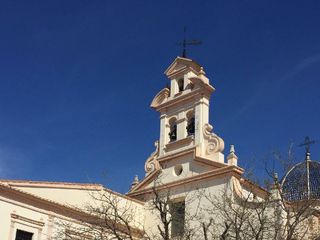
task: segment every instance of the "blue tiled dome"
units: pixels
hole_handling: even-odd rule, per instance
[[[296,201],[310,199],[320,199],[320,163],[316,161],[306,160],[306,161],[299,163],[290,169],[284,177],[281,184],[281,187],[284,198],[289,201]]]

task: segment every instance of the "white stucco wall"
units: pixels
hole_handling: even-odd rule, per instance
[[[61,205],[58,210],[54,210],[54,206],[55,204],[50,201],[58,200],[59,203],[68,203],[68,207],[83,206],[83,209],[87,209],[89,206],[93,208],[107,206],[102,196],[108,197],[109,200],[116,205],[117,211],[121,214],[124,212],[130,216],[130,225],[138,229],[143,229],[144,219],[144,208],[143,204],[125,197],[106,190],[96,191],[91,192],[87,190],[81,191],[82,190],[71,189],[33,188],[35,187],[26,188],[20,187],[18,194],[17,200],[12,200],[11,198],[0,196],[0,240],[14,240],[17,229],[33,233],[33,237],[32,240],[49,240],[56,232],[63,233],[64,229],[61,229],[60,222],[69,222],[77,225],[78,221],[74,219],[71,219],[69,215],[64,215],[63,208]],[[28,204],[24,204],[23,193],[22,195],[21,189],[22,189],[42,198],[40,199],[27,194]],[[39,204],[39,200],[42,203],[47,201],[42,199],[48,199],[51,207],[53,206],[52,211],[47,211],[48,207],[42,208],[43,204]],[[96,212],[92,212],[91,213],[96,214]]]
[[[6,240],[14,240],[16,233],[17,229],[33,233],[33,240],[41,240],[47,239],[51,236],[52,230],[52,226],[51,222],[50,213],[46,211],[29,206],[6,198],[0,197],[0,233],[1,239]]]
[[[201,227],[199,225],[201,221],[205,222],[209,222],[209,219],[213,217],[208,215],[205,211],[201,211],[208,207],[212,207],[206,198],[204,194],[210,194],[213,196],[219,196],[225,192],[226,187],[230,180],[230,177],[224,177],[226,178],[213,179],[187,185],[182,185],[176,188],[170,189],[169,194],[171,200],[175,201],[178,199],[184,199],[186,204],[186,221],[191,224],[191,228],[197,229],[201,231]],[[145,221],[145,229],[150,235],[154,234],[158,234],[158,225],[162,226],[160,223],[159,212],[153,209],[153,205],[151,200],[148,200],[145,206],[146,209],[145,214],[146,223]],[[215,222],[216,220],[217,224],[220,219],[214,216]],[[187,220],[188,218],[192,218],[192,220]],[[165,196],[168,193],[164,193]],[[199,232],[200,236],[202,232]]]
[[[88,204],[92,199],[91,194],[100,190],[88,189],[82,188],[84,189],[71,189],[60,187],[62,188],[42,187],[37,187],[17,186],[19,187],[14,187],[16,188],[43,198],[52,200],[53,201],[63,204],[78,207],[82,207]]]

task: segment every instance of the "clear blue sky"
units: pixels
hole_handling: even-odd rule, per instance
[[[79,1],[21,1],[0,1],[0,178],[80,182],[98,182],[120,192],[127,190],[135,174],[144,177],[144,161],[154,149],[153,144],[159,134],[159,115],[148,107],[154,96],[167,82],[163,72],[180,52],[176,43],[183,38],[183,25],[188,27],[187,37],[203,40],[203,45],[191,48],[188,56],[202,64],[216,91],[212,97],[210,119],[215,131],[225,140],[227,152],[229,144],[235,144],[241,167],[254,166],[257,175],[260,175],[268,155],[274,149],[285,151],[291,139],[296,143],[294,150],[298,158],[304,158],[303,149],[297,147],[306,134],[315,139],[320,139],[320,1],[300,1],[240,0],[226,1]],[[312,148],[312,158],[320,160],[320,143]]]

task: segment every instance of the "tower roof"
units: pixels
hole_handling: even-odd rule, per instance
[[[185,70],[190,69],[198,73],[201,71],[202,67],[195,61],[191,59],[187,58],[180,57],[178,56],[169,67],[168,67],[164,73],[164,74],[170,78],[171,76],[184,71]]]

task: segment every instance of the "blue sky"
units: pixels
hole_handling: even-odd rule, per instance
[[[216,91],[212,96],[210,118],[215,130],[225,141],[227,152],[229,144],[235,144],[240,166],[253,168],[257,176],[263,175],[265,162],[272,166],[273,162],[270,153],[277,148],[285,153],[290,141],[294,142],[294,150],[298,160],[304,158],[304,150],[297,146],[306,134],[315,139],[320,139],[320,30],[320,1],[272,1],[268,0],[196,1],[32,1],[0,1],[0,178],[79,182],[98,182],[120,192],[126,192],[135,174],[142,178],[144,174],[144,162],[154,149],[153,144],[159,134],[159,115],[148,107],[154,96],[167,82],[163,72],[181,51],[176,43],[183,38],[183,26],[187,26],[187,37],[203,40],[203,44],[190,49],[187,55],[202,64]],[[320,160],[320,144],[312,148],[312,158]]]

